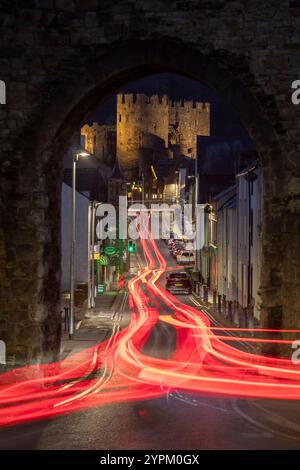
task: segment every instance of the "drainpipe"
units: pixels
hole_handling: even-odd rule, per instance
[[[253,234],[253,220],[251,217],[251,190],[253,186],[253,182],[257,179],[256,173],[251,169],[244,177],[248,184],[248,222],[249,220],[248,227],[248,271],[247,294],[247,300],[248,312],[250,307],[252,299],[251,290],[252,285],[251,284],[251,249]]]

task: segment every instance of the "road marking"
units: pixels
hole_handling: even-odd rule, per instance
[[[285,438],[285,439],[294,440],[298,442],[300,441],[300,438],[295,436],[291,434],[291,435],[270,427],[258,421],[247,414],[240,409],[235,400],[232,405],[234,411],[239,415],[252,424],[270,433],[274,436],[274,434],[278,435]]]

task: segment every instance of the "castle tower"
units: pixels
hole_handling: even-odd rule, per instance
[[[83,146],[88,151],[107,164],[110,165],[115,161],[116,153],[116,129],[114,125],[101,125],[94,121],[93,125],[85,124],[81,129],[81,135],[84,140]]]
[[[171,148],[173,147],[175,151],[178,155],[182,155],[195,159],[197,152],[197,136],[210,136],[210,104],[201,102],[185,101],[183,100],[179,102],[170,102],[169,111],[169,143]]]
[[[123,171],[130,180],[138,180],[141,174],[145,172],[147,168],[159,160],[160,162],[165,159],[183,156],[195,158],[197,153],[197,136],[210,136],[210,107],[209,103],[196,102],[183,100],[170,102],[167,96],[153,95],[149,97],[143,94],[117,94],[117,105],[116,126],[106,126],[95,123],[91,126],[87,124],[81,128],[81,134],[85,142],[85,148],[109,165],[117,158]]]
[[[122,168],[127,174],[139,168],[139,161],[144,149],[151,149],[154,151],[161,151],[168,146],[169,109],[167,96],[160,97],[156,95],[151,96],[150,98],[143,94],[119,94],[117,97],[117,154]]]

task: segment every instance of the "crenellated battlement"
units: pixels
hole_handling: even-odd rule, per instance
[[[137,94],[133,93],[133,94],[128,93],[124,94],[118,94],[117,97],[117,103],[119,106],[126,105],[132,107],[137,104],[139,105],[143,104],[148,105],[158,105],[167,106],[169,103],[169,99],[167,95],[151,95],[150,97],[144,94]]]
[[[170,108],[181,108],[193,110],[205,110],[209,111],[210,109],[210,103],[193,100],[185,100],[183,99],[179,101],[170,100],[169,105]]]
[[[133,108],[136,105],[153,105],[157,106],[161,105],[165,107],[167,105],[171,108],[183,108],[187,110],[203,110],[210,111],[210,103],[193,100],[185,100],[183,99],[179,101],[172,100],[171,101],[167,95],[154,95],[148,96],[144,94],[140,93],[122,93],[117,95],[117,104],[121,107],[123,105],[128,106]]]

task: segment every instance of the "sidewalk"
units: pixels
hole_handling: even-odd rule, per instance
[[[62,337],[60,355],[60,359],[65,359],[68,355],[77,353],[98,343],[106,340],[109,336],[115,320],[115,313],[120,306],[125,295],[124,291],[109,291],[104,294],[95,298],[95,308],[88,310],[86,307],[81,319],[75,323],[75,331],[73,339],[70,340],[67,332],[63,330]]]

